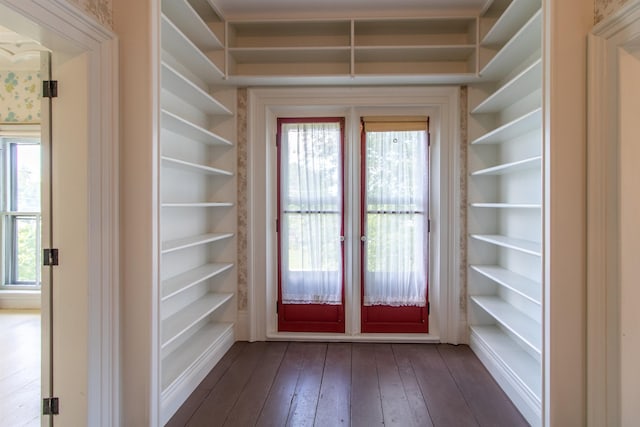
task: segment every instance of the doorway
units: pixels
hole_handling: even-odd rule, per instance
[[[460,222],[457,217],[460,211],[460,188],[459,89],[454,87],[366,88],[353,87],[346,91],[342,88],[307,88],[249,89],[248,94],[248,108],[251,119],[248,129],[248,186],[249,190],[248,211],[262,213],[249,217],[248,297],[248,336],[250,340],[280,339],[325,339],[350,341],[365,340],[407,340],[423,342],[437,341],[458,344],[467,338],[463,323],[464,310],[460,305]],[[362,179],[358,175],[361,145],[360,123],[362,117],[397,115],[431,117],[431,155],[430,210],[432,225],[429,237],[431,250],[429,254],[429,300],[431,308],[427,333],[367,333],[362,330],[360,309],[344,311],[345,333],[322,332],[311,334],[303,332],[282,332],[278,331],[277,294],[277,249],[276,220],[278,209],[273,195],[277,185],[276,144],[277,118],[312,117],[345,117],[345,137],[350,141],[346,146],[345,185],[352,187]],[[356,204],[351,201],[344,206],[348,220],[345,242],[345,283],[345,307],[359,307],[363,297],[360,292],[358,262],[361,250],[360,228],[361,216]]]
[[[52,274],[56,286],[51,288],[53,307],[50,313],[44,313],[49,302],[47,283],[43,288],[43,331],[52,330],[55,338],[52,343],[55,363],[51,366],[43,358],[42,393],[44,397],[55,397],[59,399],[60,414],[42,417],[42,425],[113,425],[118,418],[118,341],[117,304],[118,295],[117,268],[117,142],[115,56],[114,35],[63,0],[53,0],[44,6],[34,1],[0,0],[0,24],[41,44],[54,51],[52,66],[61,89],[55,101],[51,137],[60,143],[54,146],[51,154],[55,160],[52,170],[53,204],[48,204],[46,195],[43,210],[51,209],[55,220],[50,224],[61,261]],[[43,348],[48,349],[51,333],[43,332]],[[49,380],[51,374],[54,379],[52,396],[49,392]],[[43,238],[43,247],[51,243]]]
[[[49,120],[42,120],[41,96],[42,80],[47,79],[49,54],[39,43],[0,26],[0,46],[5,54],[0,57],[0,77],[4,83],[0,86],[0,326],[1,347],[3,348],[1,386],[3,422],[13,425],[40,426],[41,401],[42,331],[41,312],[49,314],[50,310],[41,310],[42,185],[48,183],[48,179],[42,179],[42,148],[41,125]]]

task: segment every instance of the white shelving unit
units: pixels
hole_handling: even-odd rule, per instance
[[[161,423],[165,424],[235,341],[237,279],[235,271],[236,257],[236,187],[235,174],[236,154],[234,145],[235,133],[235,89],[224,86],[225,54],[225,25],[207,0],[163,0],[161,20],[161,70],[160,193],[160,305],[159,309],[160,341],[159,347],[161,378],[160,385]]]
[[[457,75],[472,78],[477,74],[477,16],[461,17],[389,18],[361,19],[236,21],[228,22],[227,55],[227,76],[232,81],[239,78],[264,77],[292,77],[336,78],[345,81],[385,76],[445,76]]]
[[[479,64],[482,83],[471,85],[469,91],[469,126],[470,144],[468,157],[470,174],[468,224],[469,231],[468,258],[469,266],[468,279],[470,335],[471,347],[529,422],[535,426],[541,425],[542,391],[542,211],[542,120],[541,95],[542,79],[541,52],[542,16],[540,0],[496,0],[480,19]]]

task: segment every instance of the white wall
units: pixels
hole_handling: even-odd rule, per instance
[[[121,316],[123,324],[122,335],[122,426],[154,426],[159,424],[158,413],[159,368],[157,358],[158,352],[158,264],[157,241],[159,232],[157,205],[158,195],[157,182],[158,166],[156,162],[158,145],[158,41],[158,14],[159,2],[151,0],[115,0],[113,4],[114,28],[120,38],[121,160],[120,176],[121,226]]]
[[[619,101],[620,121],[620,167],[620,204],[619,208],[620,240],[619,244],[620,264],[620,376],[621,388],[620,397],[621,425],[630,427],[636,425],[640,419],[640,369],[638,369],[638,359],[640,352],[640,310],[636,307],[640,297],[640,280],[638,276],[637,266],[640,255],[640,171],[638,164],[640,160],[640,122],[637,115],[640,110],[640,58],[621,50],[619,58],[620,76],[620,97]]]
[[[543,95],[544,109],[544,230],[544,261],[545,265],[544,290],[544,392],[543,411],[545,415],[544,424],[548,426],[586,426],[586,125],[586,69],[587,35],[593,24],[593,3],[582,0],[544,0],[543,5],[544,20],[543,47],[544,81]]]

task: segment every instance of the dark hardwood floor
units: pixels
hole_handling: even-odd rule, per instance
[[[496,426],[515,427],[528,425],[506,396],[467,346],[423,344],[313,343],[287,342],[239,342],[234,345],[169,422],[167,426],[334,426],[345,425],[370,427],[378,425],[455,427],[460,426]]]

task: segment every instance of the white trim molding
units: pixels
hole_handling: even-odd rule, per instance
[[[88,144],[87,170],[88,174],[88,242],[89,246],[88,263],[89,281],[86,291],[89,309],[86,342],[88,351],[87,426],[110,426],[119,424],[120,412],[119,276],[118,132],[118,50],[116,35],[67,0],[0,0],[3,22],[11,22],[11,29],[31,38],[57,53],[68,55],[85,54],[87,59],[88,86],[87,90]]]
[[[312,340],[445,342],[455,344],[467,342],[467,330],[460,304],[462,287],[460,282],[459,265],[461,255],[459,209],[461,197],[460,180],[460,88],[447,86],[435,87],[418,86],[414,87],[284,88],[248,89],[248,281],[249,339],[253,341],[274,340]],[[360,141],[356,124],[363,114],[428,114],[432,119],[432,139],[431,152],[433,181],[439,183],[431,187],[433,197],[430,215],[432,222],[431,265],[436,266],[430,276],[430,332],[426,334],[361,334],[359,309],[346,314],[346,334],[307,334],[281,333],[277,331],[275,304],[276,251],[274,230],[275,218],[274,202],[269,196],[275,187],[275,121],[276,117],[343,116],[347,121],[347,151],[358,145],[348,141]],[[346,302],[348,306],[359,307],[359,289],[352,287],[346,289]],[[347,240],[347,258],[356,256],[358,244]],[[353,283],[357,282],[357,272],[348,269],[347,274]],[[347,225],[347,234],[356,228],[355,223]],[[356,179],[352,172],[345,180]],[[347,205],[347,211],[355,207]]]
[[[621,325],[620,321],[621,293],[619,275],[619,239],[620,235],[619,214],[620,192],[619,171],[620,141],[619,128],[620,113],[619,106],[620,81],[619,56],[621,51],[637,53],[640,40],[640,1],[635,0],[628,3],[596,26],[589,35],[588,128],[588,164],[587,283],[587,418],[590,426],[621,425],[620,389],[621,385],[620,344]]]
[[[0,290],[0,309],[19,309],[40,310],[41,306],[41,294],[40,290]]]

